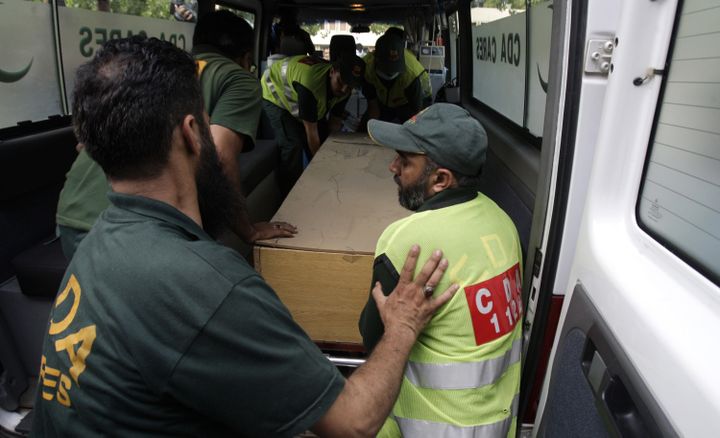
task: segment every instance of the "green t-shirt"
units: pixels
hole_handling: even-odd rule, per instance
[[[33,433],[39,436],[97,436],[103,434],[118,436],[292,436],[314,425],[329,408],[344,387],[344,378],[300,328],[274,292],[238,253],[213,241],[195,222],[168,204],[142,197],[110,193],[111,204],[79,246],[65,275],[51,316],[43,349],[40,383],[34,409]]]
[[[196,46],[193,51],[198,67],[205,106],[210,118],[210,123],[223,126],[247,137],[254,143],[261,113],[261,100],[262,94],[258,79],[249,72],[228,58],[218,53],[210,46]],[[252,149],[247,144],[246,151]]]
[[[98,216],[109,204],[106,194],[110,188],[104,173],[98,164],[82,149],[67,174],[65,183],[59,197],[56,218],[57,224],[83,231],[87,231],[91,228]]]
[[[250,151],[255,140],[261,109],[261,92],[258,80],[251,74],[229,59],[215,52],[209,46],[198,46],[196,57],[201,74],[200,81],[206,110],[210,117],[210,123],[223,126],[249,138],[251,143],[245,145],[244,151]],[[59,198],[56,216],[57,224],[84,231],[89,230],[99,215],[109,204],[106,193],[111,189],[101,168],[83,151],[79,155],[67,175],[65,184]]]

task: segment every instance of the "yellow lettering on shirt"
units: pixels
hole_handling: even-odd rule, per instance
[[[467,254],[463,254],[461,258],[457,262],[453,263],[453,266],[449,273],[450,275],[450,279],[451,283],[466,284],[470,282],[470,277],[463,279],[458,279],[457,276],[460,271],[464,266],[467,262],[468,258]]]
[[[71,291],[73,294],[73,303],[71,308],[67,315],[59,322],[51,321],[49,330],[49,334],[52,335],[58,334],[67,329],[72,322],[77,312],[78,307],[80,303],[81,293],[81,289],[77,279],[74,274],[71,274],[64,289],[57,298],[55,308],[61,305],[68,297]]]
[[[66,374],[59,369],[48,366],[46,356],[42,356],[40,372],[40,379],[42,383],[42,399],[50,401],[54,399],[60,404],[66,407],[72,406],[70,392],[74,381],[79,386],[79,378],[86,368],[86,361],[92,350],[93,344],[96,338],[96,325],[92,324],[84,327],[54,342],[55,350],[59,352],[66,351],[71,365]],[[71,274],[64,289],[57,297],[55,305],[56,309],[69,298],[72,292],[72,304],[67,314],[59,321],[54,320],[54,314],[50,321],[49,334],[52,338],[66,332],[76,317],[80,303],[82,292],[80,285],[75,275]]]
[[[72,365],[69,372],[74,381],[78,384],[78,379],[80,375],[86,368],[86,360],[91,351],[93,343],[96,337],[96,325],[91,325],[81,329],[77,332],[55,342],[55,347],[58,352],[65,350],[68,355]],[[77,352],[74,347],[79,343]]]
[[[41,359],[40,375],[39,376],[43,386],[42,391],[42,395],[43,399],[50,401],[54,397],[53,393],[45,391],[46,388],[50,388],[52,389],[56,388],[58,381],[53,379],[59,377],[61,373],[59,369],[52,368],[47,366],[46,361],[46,357],[43,355]]]
[[[60,378],[60,384],[58,388],[57,395],[57,401],[61,404],[66,407],[70,407],[71,403],[68,391],[70,390],[72,383],[70,379],[67,375],[63,374]]]
[[[507,262],[507,256],[505,253],[502,243],[500,239],[497,235],[493,234],[482,237],[482,241],[489,259],[495,268],[504,267]]]

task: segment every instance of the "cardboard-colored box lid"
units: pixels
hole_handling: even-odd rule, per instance
[[[284,202],[272,221],[286,221],[298,227],[298,234],[293,238],[268,240],[256,243],[259,245],[284,248],[366,254],[373,254],[377,240],[387,225],[411,213],[398,204],[397,187],[388,168],[395,155],[394,151],[374,144],[366,134],[335,134],[326,140]]]

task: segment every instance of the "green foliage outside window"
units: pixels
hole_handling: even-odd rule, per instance
[[[66,7],[72,7],[96,11],[105,11],[145,17],[168,19],[172,17],[170,13],[170,0],[65,0]]]
[[[322,27],[320,23],[303,23],[301,26],[302,29],[306,31],[312,36],[314,36],[318,34]]]

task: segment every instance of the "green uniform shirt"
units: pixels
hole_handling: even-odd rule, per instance
[[[87,152],[82,149],[67,174],[65,183],[59,197],[56,218],[57,224],[83,231],[87,231],[91,228],[98,216],[109,204],[106,193],[110,189],[104,173],[98,164],[91,159]]]
[[[39,386],[34,408],[33,433],[37,436],[228,436],[293,436],[314,424],[329,408],[343,388],[345,380],[296,323],[273,291],[239,254],[214,242],[195,222],[171,206],[148,198],[110,193],[111,204],[79,246],[63,280],[50,320],[44,344]]]
[[[210,117],[210,123],[223,126],[247,137],[254,143],[261,112],[261,91],[259,83],[255,76],[225,56],[216,52],[212,46],[201,45],[194,48],[193,52],[198,65],[205,107]],[[251,150],[248,146],[244,151]]]
[[[226,57],[217,53],[209,46],[197,46],[195,50],[205,107],[210,117],[210,123],[223,126],[249,138],[251,142],[245,145],[244,151],[251,150],[255,140],[261,109],[260,101],[261,93],[258,81],[253,75]],[[109,204],[106,195],[110,188],[103,171],[89,156],[86,152],[82,151],[67,174],[65,183],[59,199],[55,221],[60,225],[84,231],[89,230],[99,215]]]

